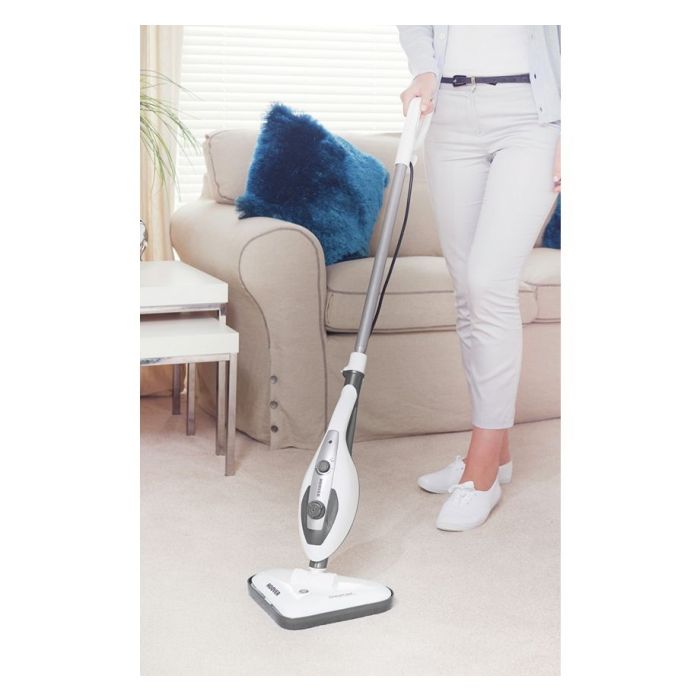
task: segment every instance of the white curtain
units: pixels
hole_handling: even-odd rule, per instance
[[[174,201],[174,183],[168,182],[164,185],[157,180],[152,162],[142,144],[141,149],[141,174],[140,183],[141,217],[145,222],[148,230],[149,242],[145,259],[150,260],[172,260],[173,256],[169,233],[169,223]],[[148,25],[141,27],[141,69],[157,71],[179,84],[181,73],[183,26]],[[169,83],[155,80],[150,92],[154,97],[165,99],[177,109],[179,102],[179,90]],[[171,132],[161,123],[159,132],[176,160],[177,143]]]
[[[140,165],[140,214],[147,227],[149,240],[144,260],[173,260],[173,253],[169,233],[170,219],[174,203],[174,182],[160,183],[155,176],[154,166],[145,148],[141,144]],[[183,27],[174,25],[141,25],[140,30],[140,69],[157,71],[179,84],[181,71]],[[171,369],[168,365],[142,368],[141,373],[141,395],[165,394],[171,392]],[[177,108],[179,101],[179,90],[167,82],[155,80],[150,92],[155,97],[164,99]],[[175,138],[165,126],[160,125],[159,132],[176,160],[177,144]]]

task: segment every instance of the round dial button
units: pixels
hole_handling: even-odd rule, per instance
[[[329,471],[331,465],[330,464],[327,460],[323,460],[318,463],[317,468],[318,472],[321,473],[325,473]]]
[[[325,512],[325,507],[322,502],[317,501],[313,501],[308,504],[307,512],[310,518],[314,519],[318,519],[322,518]]]

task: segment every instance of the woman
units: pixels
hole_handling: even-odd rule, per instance
[[[439,530],[467,530],[483,523],[501,497],[501,484],[510,482],[512,467],[507,431],[513,425],[522,349],[522,326],[519,304],[519,284],[522,268],[553,206],[561,186],[559,159],[560,110],[559,28],[555,26],[420,26],[399,26],[399,35],[414,80],[401,96],[405,113],[412,98],[420,96],[422,113],[434,112],[424,147],[427,176],[443,254],[452,279],[456,297],[457,331],[471,396],[473,432],[467,455],[438,471],[420,477],[418,484],[432,493],[451,493],[436,519]]]

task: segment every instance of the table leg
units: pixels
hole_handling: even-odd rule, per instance
[[[226,409],[226,360],[217,362],[217,404],[216,427],[216,455],[224,455],[226,450]]]
[[[181,388],[181,365],[177,364],[172,365],[172,415],[180,415],[181,411],[181,402],[180,398]]]
[[[187,363],[187,422],[186,435],[195,435],[195,407],[196,385],[196,363]]]
[[[228,395],[228,405],[226,435],[226,452],[225,475],[233,475],[235,471],[234,461],[235,451],[236,400],[237,386],[237,354],[231,354],[229,362]]]

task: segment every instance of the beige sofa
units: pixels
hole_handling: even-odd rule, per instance
[[[321,245],[311,232],[299,225],[269,218],[238,219],[232,200],[242,193],[257,134],[250,130],[224,130],[208,135],[204,145],[207,168],[201,199],[180,208],[172,218],[171,237],[180,259],[229,283],[229,324],[240,332],[237,428],[276,449],[288,446],[316,448],[343,385],[342,370],[352,350],[373,258],[349,261],[326,266]],[[366,380],[360,393],[356,441],[393,436],[469,430],[470,404],[455,328],[454,293],[441,251],[429,200],[424,169],[419,158],[415,174],[410,219],[375,331],[369,342]],[[520,291],[524,336],[524,354],[516,417],[518,423],[560,416],[560,252],[535,246],[526,265]],[[398,134],[345,136],[357,146],[380,159],[391,173]],[[201,404],[213,410],[214,371],[201,372]],[[374,254],[383,212],[377,222],[370,245]]]

